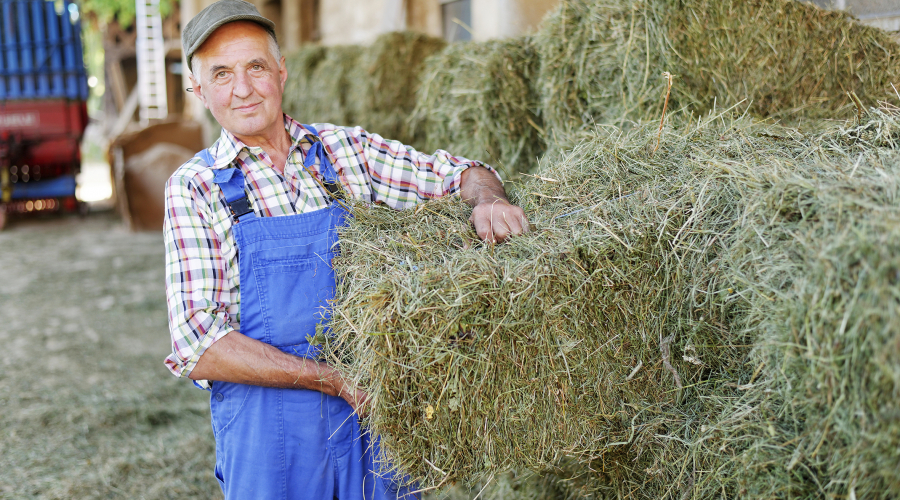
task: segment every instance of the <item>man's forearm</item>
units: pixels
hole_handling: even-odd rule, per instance
[[[339,372],[325,363],[284,353],[277,348],[233,331],[222,337],[205,351],[189,376],[191,379],[219,381],[271,387],[315,390],[330,395],[344,398],[355,408],[364,401],[366,395],[344,380]]]

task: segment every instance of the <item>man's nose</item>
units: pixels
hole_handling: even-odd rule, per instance
[[[249,75],[245,72],[239,71],[235,73],[235,80],[233,90],[233,95],[239,98],[248,98],[253,91]]]

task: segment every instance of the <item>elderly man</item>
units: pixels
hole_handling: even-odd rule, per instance
[[[185,28],[181,38],[192,76],[193,91],[223,128],[219,140],[175,171],[166,186],[167,297],[174,352],[165,361],[171,371],[211,391],[211,411],[217,454],[215,472],[227,499],[265,498],[344,499],[394,498],[408,494],[377,464],[378,442],[360,429],[355,414],[363,410],[368,395],[344,379],[336,370],[318,360],[318,351],[305,340],[327,316],[335,282],[330,263],[337,250],[337,230],[347,214],[333,198],[340,191],[357,199],[403,209],[435,197],[459,194],[473,207],[471,219],[481,239],[498,242],[527,230],[527,222],[521,209],[508,203],[502,185],[490,167],[439,151],[430,156],[361,129],[324,124],[304,126],[282,112],[282,95],[288,74],[274,35],[274,23],[260,15],[253,5],[239,0],[222,0],[201,11]]]

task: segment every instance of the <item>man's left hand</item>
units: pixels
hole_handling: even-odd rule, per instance
[[[508,237],[519,235],[527,231],[529,226],[523,210],[519,207],[511,204],[507,200],[497,199],[493,201],[480,203],[474,207],[469,220],[472,222],[479,237],[486,242],[497,243],[505,241]]]
[[[519,207],[511,204],[507,199],[505,191],[497,176],[487,169],[477,165],[462,172],[461,187],[461,197],[473,208],[470,220],[473,224],[478,235],[482,240],[492,243],[502,242],[511,236],[523,234],[529,230],[529,225],[523,210]]]

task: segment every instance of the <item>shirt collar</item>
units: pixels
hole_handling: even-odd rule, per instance
[[[241,151],[245,149],[249,151],[254,148],[246,145],[229,131],[223,128],[218,139],[211,149],[215,161],[211,168],[216,169],[229,168],[235,160]],[[292,150],[298,147],[300,143],[305,141],[311,143],[316,136],[311,130],[298,122],[286,114],[283,113],[284,125],[291,138],[292,144]]]

